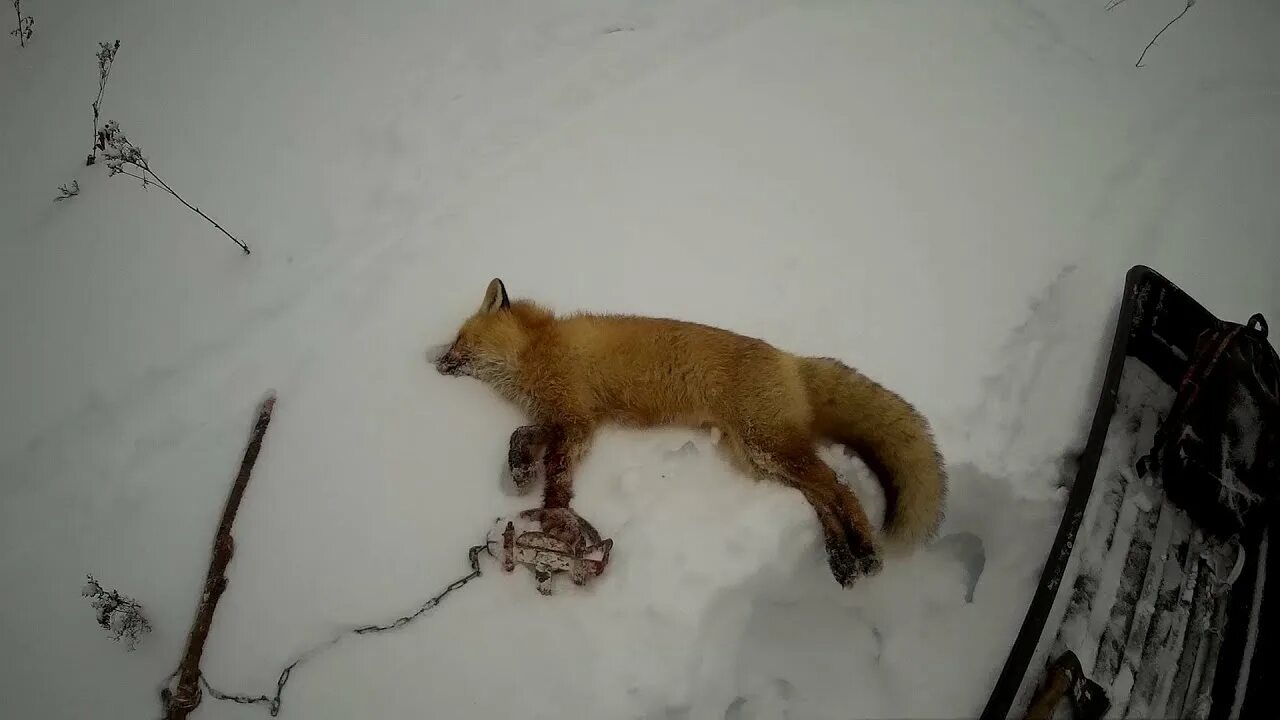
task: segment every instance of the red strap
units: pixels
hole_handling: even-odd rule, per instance
[[[1219,331],[1216,346],[1211,353],[1202,353],[1195,359],[1182,378],[1174,406],[1169,417],[1161,427],[1168,427],[1181,422],[1181,416],[1185,415],[1198,396],[1200,385],[1195,378],[1208,376],[1241,329],[1238,325],[1227,331]],[[1215,343],[1215,339],[1211,339],[1210,343]]]

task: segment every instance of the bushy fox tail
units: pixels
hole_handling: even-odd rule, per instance
[[[802,358],[799,364],[813,413],[815,433],[829,440],[842,444],[856,452],[877,477],[884,489],[886,506],[883,532],[888,550],[901,552],[926,543],[933,538],[942,521],[946,492],[945,470],[928,422],[916,409],[901,397],[836,360],[827,358]]]

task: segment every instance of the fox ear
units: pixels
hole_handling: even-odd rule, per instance
[[[495,313],[501,310],[509,309],[510,303],[504,284],[500,279],[494,278],[489,284],[480,308],[481,313],[488,314]]]

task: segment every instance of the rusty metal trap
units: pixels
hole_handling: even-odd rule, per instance
[[[533,527],[538,524],[525,513],[513,519],[499,519],[490,533],[487,543],[491,553],[498,559],[504,571],[510,573],[519,565],[532,572],[537,584],[537,590],[545,596],[553,593],[554,576],[567,573],[575,585],[584,586],[592,579],[603,574],[608,564],[613,545],[612,539],[602,538],[596,529],[584,520],[577,518],[581,534],[572,541]]]

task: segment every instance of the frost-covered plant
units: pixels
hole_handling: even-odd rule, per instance
[[[153,186],[160,188],[211,224],[238,245],[246,255],[250,253],[249,247],[227,231],[215,221],[183,198],[154,171],[140,149],[124,135],[116,121],[108,121],[101,130],[104,148],[104,156],[109,172],[109,176],[124,175],[141,181],[144,189],[148,189]]]
[[[86,165],[94,165],[97,152],[105,149],[105,139],[99,127],[100,111],[108,78],[117,52],[120,46],[120,41],[115,39],[114,43],[99,42],[100,49],[96,56],[99,70],[99,83],[98,92],[95,100],[92,104],[94,133],[91,151],[87,157]]]
[[[34,19],[29,15],[24,16],[21,6],[21,0],[11,0],[16,14],[18,23],[18,27],[11,31],[9,34],[19,39],[21,47],[25,47],[26,41],[30,39],[33,33]]]
[[[61,185],[59,187],[59,195],[55,198],[55,202],[64,200],[75,196],[79,194],[79,188],[78,181],[73,179],[70,183]]]
[[[149,622],[143,614],[142,607],[135,599],[120,594],[117,590],[105,590],[92,575],[87,575],[87,581],[82,591],[82,596],[91,599],[91,603],[96,612],[96,619],[99,626],[110,632],[113,640],[125,642],[129,651],[135,650],[143,635],[149,633],[152,628]]]

